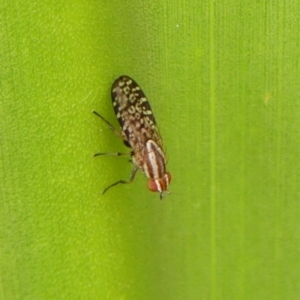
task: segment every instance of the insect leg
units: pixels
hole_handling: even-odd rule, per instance
[[[123,141],[124,139],[120,133],[116,130],[112,124],[103,117],[97,112],[94,109],[92,112],[103,120],[108,126],[110,130],[111,130],[119,137],[120,137]]]
[[[103,155],[112,156],[122,156],[131,155],[131,153],[126,153],[117,152],[113,153],[96,153],[95,152],[94,157]]]
[[[130,177],[128,181],[122,180],[120,180],[112,184],[104,189],[102,193],[103,194],[109,189],[114,186],[118,185],[119,184],[127,184],[131,183],[134,179],[135,175],[138,170],[138,167],[135,166],[132,171]]]

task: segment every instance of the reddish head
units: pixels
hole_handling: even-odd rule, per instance
[[[162,178],[156,179],[149,179],[148,182],[148,186],[149,190],[155,192],[159,192],[160,194],[160,199],[162,199],[164,190],[165,191],[167,191],[168,185],[170,184],[171,180],[171,174],[168,172],[166,172]]]

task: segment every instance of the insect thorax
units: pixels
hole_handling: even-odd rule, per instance
[[[144,148],[139,151],[133,152],[132,158],[134,164],[138,166],[146,175],[148,178],[157,179],[162,178],[166,172],[166,159],[164,153],[158,144],[152,140],[148,140]]]

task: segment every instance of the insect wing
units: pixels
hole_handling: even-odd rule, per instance
[[[151,107],[144,93],[136,82],[131,78],[127,76],[121,76],[113,83],[111,92],[113,105],[116,116],[121,126],[125,141],[124,141],[127,146],[129,144],[131,148],[142,148],[149,139],[155,140],[161,146],[161,138],[156,123]]]

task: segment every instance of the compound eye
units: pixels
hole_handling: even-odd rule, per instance
[[[157,185],[155,181],[156,180],[150,179],[148,181],[148,186],[149,190],[153,192],[157,192],[158,190]]]

